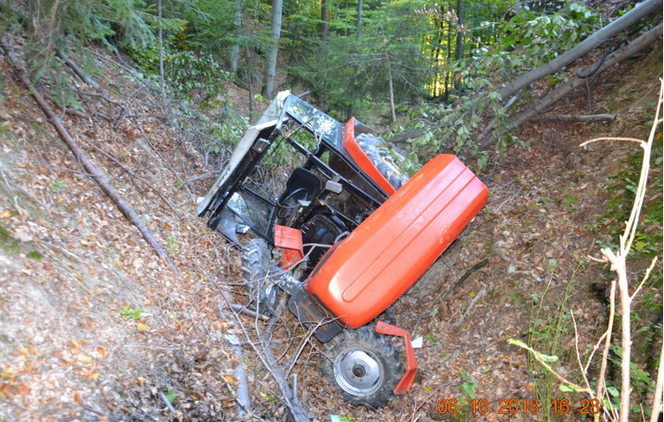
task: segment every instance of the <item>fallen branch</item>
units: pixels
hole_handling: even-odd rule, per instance
[[[616,115],[612,114],[604,114],[582,115],[559,114],[557,115],[550,115],[542,117],[542,120],[561,121],[576,121],[583,122],[606,121],[613,121],[616,119]]]
[[[477,145],[481,145],[488,136],[489,136],[498,120],[498,116],[496,116],[486,127],[478,137],[477,140]],[[507,112],[517,100],[520,97],[517,95],[515,95],[507,102],[503,108],[504,112],[507,113]]]
[[[8,62],[15,72],[16,76],[40,107],[61,138],[72,152],[84,170],[116,205],[128,221],[138,228],[143,237],[164,261],[170,269],[179,274],[179,272],[168,256],[141,219],[131,207],[109,184],[102,174],[88,158],[53,111],[47,102],[32,83],[30,76],[24,66],[18,59],[11,48],[6,35],[0,39],[0,43]]]
[[[389,139],[388,141],[394,144],[405,143],[412,139],[414,139],[424,135],[429,132],[445,127],[453,125],[445,120],[441,120],[441,121],[423,128],[416,129],[398,134]]]
[[[483,285],[482,288],[479,293],[477,293],[466,310],[462,316],[457,322],[453,324],[454,328],[458,328],[462,325],[469,314],[479,300],[486,294],[487,290],[485,285]]]
[[[61,50],[57,50],[57,55],[75,72],[80,79],[92,87],[96,90],[100,90],[100,85],[90,77],[86,75],[84,71],[72,60]]]
[[[244,420],[245,413],[251,414],[250,400],[247,377],[243,362],[244,362],[241,345],[240,341],[235,334],[227,334],[225,337],[228,343],[235,349],[236,355],[238,358],[238,364],[235,369],[234,374],[238,381],[236,401],[238,405],[238,415],[240,419]],[[226,319],[226,315],[220,305],[219,308],[220,317]]]
[[[600,29],[573,48],[561,54],[553,60],[515,79],[498,91],[502,101],[517,95],[522,89],[537,81],[555,73],[582,57],[591,52],[603,43],[613,38],[639,21],[657,13],[662,9],[662,0],[646,0],[619,18]],[[452,124],[444,119],[426,127],[402,133],[394,136],[389,142],[400,143],[422,136],[427,133]],[[659,30],[661,36],[662,29],[660,25]],[[488,138],[488,132],[483,140]]]
[[[222,297],[234,317],[237,324],[241,329],[247,342],[252,348],[265,368],[270,374],[277,384],[282,394],[280,398],[286,406],[295,422],[310,422],[306,412],[299,403],[293,391],[289,386],[283,371],[272,351],[268,344],[267,348],[261,345],[260,349],[251,339],[249,333],[236,312],[232,309],[232,305],[225,292],[221,292]],[[263,341],[264,336],[258,331],[259,338]]]
[[[575,89],[585,84],[588,78],[585,79],[577,77],[560,86],[545,96],[537,103],[528,107],[520,113],[515,116],[508,124],[507,130],[513,130],[537,115],[541,113],[554,103],[566,96]],[[662,22],[659,25],[629,43],[626,47],[611,54],[605,60],[604,65],[597,70],[592,76],[594,77],[620,62],[634,55],[658,40],[662,38]],[[478,145],[481,150],[485,149],[489,146],[491,137],[487,137],[484,142]]]
[[[175,208],[174,204],[172,204],[170,200],[163,196],[159,190],[142,178],[138,176],[131,170],[125,166],[117,159],[112,155],[96,145],[92,144],[92,147],[110,160],[123,170],[132,180],[135,186],[140,190],[140,189],[133,179],[140,181],[153,191],[179,218],[184,218],[183,214]]]
[[[167,169],[175,176],[179,183],[183,185],[189,194],[191,199],[195,199],[195,197],[189,188],[171,165],[159,152],[150,141],[141,124],[137,117],[133,114],[128,113],[124,104],[114,100],[110,96],[106,91],[101,89],[98,83],[84,73],[82,69],[62,51],[58,50],[58,54],[80,79],[95,89],[98,93],[81,93],[84,95],[95,97],[99,97],[106,101],[110,104],[119,107],[120,111],[118,115],[115,119],[114,128],[118,125],[122,117],[126,115],[127,118],[133,118],[145,142],[152,150],[164,163]],[[125,102],[125,103],[137,93],[139,91],[135,91]],[[162,102],[166,100],[162,96]]]
[[[614,37],[621,32],[627,29],[642,19],[650,16],[662,10],[662,0],[646,0],[636,6],[630,11],[599,30],[590,36],[573,48],[560,55],[553,60],[519,77],[498,91],[502,99],[505,99],[516,94],[522,89],[532,83],[556,72],[592,51],[604,42]],[[659,30],[661,36],[661,26]]]
[[[234,310],[236,312],[244,314],[251,317],[258,318],[263,321],[268,321],[269,317],[265,315],[259,313],[246,308],[245,306],[237,304],[230,304],[230,308]]]
[[[453,292],[465,281],[475,272],[483,268],[488,263],[488,259],[484,259],[474,265],[469,269],[453,284],[447,289],[439,293],[434,299],[431,303],[438,303],[439,299],[444,301],[448,295]]]

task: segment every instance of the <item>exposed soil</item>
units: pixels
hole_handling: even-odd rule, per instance
[[[65,117],[67,127],[124,198],[128,200],[166,248],[182,274],[177,278],[152,252],[140,236],[81,169],[29,96],[15,83],[4,59],[0,63],[6,86],[5,100],[0,107],[0,322],[0,421],[69,420],[94,421],[117,420],[237,420],[235,367],[239,362],[228,335],[243,336],[235,320],[220,311],[239,284],[239,254],[195,216],[195,197],[204,195],[214,176],[182,185],[209,170],[197,148],[201,140],[184,136],[160,110],[157,97],[98,53],[97,60],[105,75],[105,88],[133,114],[116,119]],[[361,421],[465,420],[436,412],[438,399],[462,399],[464,383],[475,385],[475,396],[488,399],[491,412],[483,417],[467,415],[466,420],[542,420],[541,414],[498,415],[499,399],[534,399],[538,387],[531,375],[525,352],[505,342],[511,338],[526,340],[537,307],[542,303],[542,326],[550,322],[570,283],[567,308],[574,312],[582,352],[589,351],[607,319],[605,300],[592,286],[611,277],[604,265],[590,262],[585,255],[598,255],[597,241],[607,240],[595,223],[605,212],[607,178],[616,173],[632,145],[601,143],[582,149],[578,143],[605,134],[647,137],[652,103],[656,102],[662,55],[660,48],[641,60],[622,65],[591,85],[588,92],[580,92],[555,108],[558,113],[612,112],[618,115],[616,123],[532,123],[519,134],[531,147],[514,147],[482,177],[491,192],[488,206],[430,270],[392,309],[393,323],[424,339],[424,347],[417,350],[419,373],[412,390],[376,412],[344,403],[317,369],[317,344],[306,345],[296,367],[300,400],[314,420],[329,421],[331,413]],[[249,347],[244,349],[254,416],[270,420],[285,420],[286,412],[272,379]],[[296,347],[304,336],[291,316],[286,316],[274,340],[282,351],[291,339]],[[572,331],[562,339],[560,372],[577,380]],[[121,108],[90,97],[85,113],[100,111],[117,116]],[[232,89],[228,99],[246,109],[245,92]],[[637,264],[632,275],[642,274],[644,266]],[[109,155],[135,174],[128,175]],[[293,348],[283,351],[287,359],[294,353]],[[243,316],[247,327],[255,320]]]

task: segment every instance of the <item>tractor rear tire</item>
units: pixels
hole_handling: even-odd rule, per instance
[[[359,135],[356,139],[359,146],[378,170],[393,187],[396,190],[400,189],[408,180],[407,174],[398,166],[408,158],[402,153],[392,148],[393,157],[389,157],[387,153],[386,142],[381,138],[371,134],[366,133]]]
[[[355,330],[345,330],[324,345],[324,355],[322,359],[322,370],[343,399],[355,405],[361,405],[374,409],[384,407],[391,400],[394,390],[404,373],[403,367],[397,352],[392,344],[386,336],[378,334],[369,327],[365,326]]]
[[[241,258],[244,289],[249,298],[251,308],[269,316],[274,315],[279,299],[279,288],[270,282],[268,272],[268,268],[271,264],[271,254],[267,243],[264,239],[258,238],[250,240],[244,245]],[[258,300],[258,306],[255,305]]]

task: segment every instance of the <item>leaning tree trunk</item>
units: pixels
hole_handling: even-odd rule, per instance
[[[272,99],[274,96],[274,82],[276,71],[276,67],[282,22],[282,18],[283,0],[272,0],[271,36],[271,43],[272,43],[268,52],[264,76],[263,96],[267,99]]]
[[[638,5],[632,10],[601,29],[570,50],[562,54],[550,62],[521,76],[502,88],[499,92],[503,100],[512,96],[525,87],[536,81],[554,73],[595,49],[601,44],[625,30],[643,18],[650,16],[662,10],[662,0],[646,0]]]
[[[614,37],[640,20],[653,15],[662,9],[663,0],[646,0],[624,15],[602,28],[570,50],[562,54],[550,62],[521,76],[498,91],[503,101],[511,98],[523,88],[535,82],[560,70],[590,52],[602,43]],[[425,127],[396,135],[390,141],[399,143],[419,137],[428,132],[449,125],[448,121],[444,119]]]
[[[585,84],[587,79],[577,77],[564,84],[557,87],[551,92],[545,96],[536,103],[527,107],[508,122],[507,129],[512,130],[541,113],[557,101],[566,96],[575,89]],[[634,55],[658,40],[662,38],[663,26],[661,22],[659,25],[632,41],[624,48],[614,52],[607,57],[602,66],[590,77],[595,77],[599,74],[618,63]],[[478,147],[485,150],[491,142],[487,132],[486,136],[478,141]]]
[[[116,205],[121,212],[130,223],[137,227],[142,236],[155,251],[177,275],[179,272],[166,253],[142,220],[129,204],[119,195],[93,163],[89,159],[73,138],[49,105],[33,84],[27,71],[12,51],[10,43],[4,36],[0,41],[1,46],[9,63],[14,70],[17,78],[37,103],[47,117],[49,122],[74,155],[81,166],[87,174]]]

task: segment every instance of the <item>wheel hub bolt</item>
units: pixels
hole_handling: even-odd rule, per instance
[[[355,365],[352,370],[353,375],[357,377],[362,377],[366,375],[366,371],[364,367],[360,365]]]

